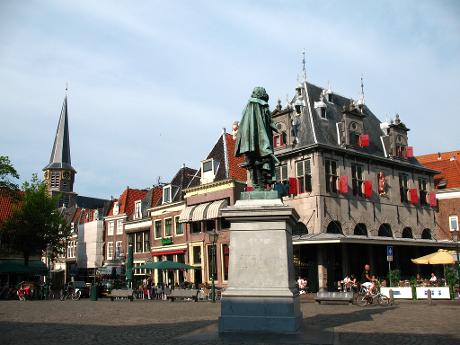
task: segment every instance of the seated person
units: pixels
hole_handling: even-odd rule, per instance
[[[436,285],[437,283],[437,278],[435,274],[433,273],[431,273],[431,277],[430,277],[429,281],[431,285]]]
[[[416,281],[417,285],[421,286],[422,284],[423,286],[423,280],[420,274],[417,274],[416,277]]]
[[[358,289],[358,283],[356,278],[354,274],[351,274],[350,278],[350,282],[349,284],[351,289],[350,291],[352,290],[356,292]]]

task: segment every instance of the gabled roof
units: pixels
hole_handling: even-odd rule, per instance
[[[123,192],[118,199],[112,200],[107,216],[113,216],[113,207],[116,201],[118,202],[119,208],[119,214],[126,214],[129,219],[132,215],[135,207],[135,201],[144,199],[148,192],[148,190],[142,189],[134,189],[127,187]]]
[[[235,146],[235,141],[232,135],[224,132],[219,138],[211,151],[208,155],[206,159],[213,159],[217,164],[217,170],[215,173],[215,177],[214,182],[231,178],[239,181],[246,182],[247,178],[247,174],[246,169],[240,167],[240,164],[244,163],[244,156],[236,157],[234,156]],[[224,144],[224,137],[225,139],[225,147]]]
[[[309,147],[317,145],[340,149],[345,149],[339,143],[337,124],[342,121],[342,112],[345,106],[349,106],[353,100],[332,92],[332,102],[324,101],[326,108],[326,118],[321,118],[315,109],[315,102],[320,102],[322,93],[328,90],[307,82],[302,84],[302,88],[306,91],[303,100],[306,109],[299,118],[300,123],[299,132],[299,142],[295,148],[300,149],[304,147]],[[363,104],[363,119],[364,133],[369,134],[369,147],[363,149],[356,147],[346,147],[346,151],[370,155],[384,159],[387,158],[383,147],[381,138],[384,134],[380,126],[381,122],[367,106]],[[394,159],[393,161],[401,164],[422,167],[422,165],[414,158],[401,161]],[[288,109],[280,109],[279,107],[274,110],[273,115],[281,114],[291,111]],[[292,148],[288,148],[277,151],[277,155],[283,154],[292,150]],[[297,98],[296,95],[290,103],[291,110]]]
[[[435,184],[437,188],[441,181],[446,182],[445,186],[441,187],[446,189],[453,188],[460,188],[460,150],[456,150],[458,151],[453,151],[441,153],[437,153],[418,156],[417,159],[420,163],[429,168],[435,170],[440,171],[440,173],[435,176]]]
[[[70,170],[75,172],[75,169],[71,165],[70,145],[69,138],[68,114],[67,105],[67,95],[64,100],[55,136],[54,143],[50,158],[49,163],[43,170],[50,169],[63,169]]]
[[[10,192],[6,190],[0,189],[0,224],[9,218],[12,214],[14,207],[18,205],[20,201],[15,199]]]

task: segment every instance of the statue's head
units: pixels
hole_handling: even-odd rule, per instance
[[[255,87],[252,93],[251,97],[254,98],[260,99],[265,101],[268,102],[269,98],[269,97],[264,87]]]

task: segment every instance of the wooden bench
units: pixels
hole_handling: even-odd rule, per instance
[[[128,299],[131,301],[133,301],[133,290],[131,289],[113,289],[109,295],[108,296],[110,297],[111,301],[114,301],[116,299]]]
[[[172,302],[176,299],[193,299],[193,301],[197,302],[198,298],[198,294],[199,290],[193,289],[174,289],[168,296],[167,294],[167,299],[168,299]]]
[[[345,303],[347,304],[353,302],[354,293],[352,292],[318,292],[316,298],[315,296],[315,301],[321,304],[323,302]]]

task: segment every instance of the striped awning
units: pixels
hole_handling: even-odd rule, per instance
[[[181,213],[179,218],[179,222],[181,223],[188,222],[191,220],[194,209],[198,206],[192,205],[194,206],[187,206]]]
[[[229,205],[227,199],[223,199],[221,200],[217,200],[211,203],[207,210],[206,220],[207,219],[213,219],[221,217],[221,210]]]
[[[209,206],[212,203],[204,203],[197,205],[193,212],[191,221],[193,222],[197,221],[201,221],[205,219],[206,219],[206,211]]]

